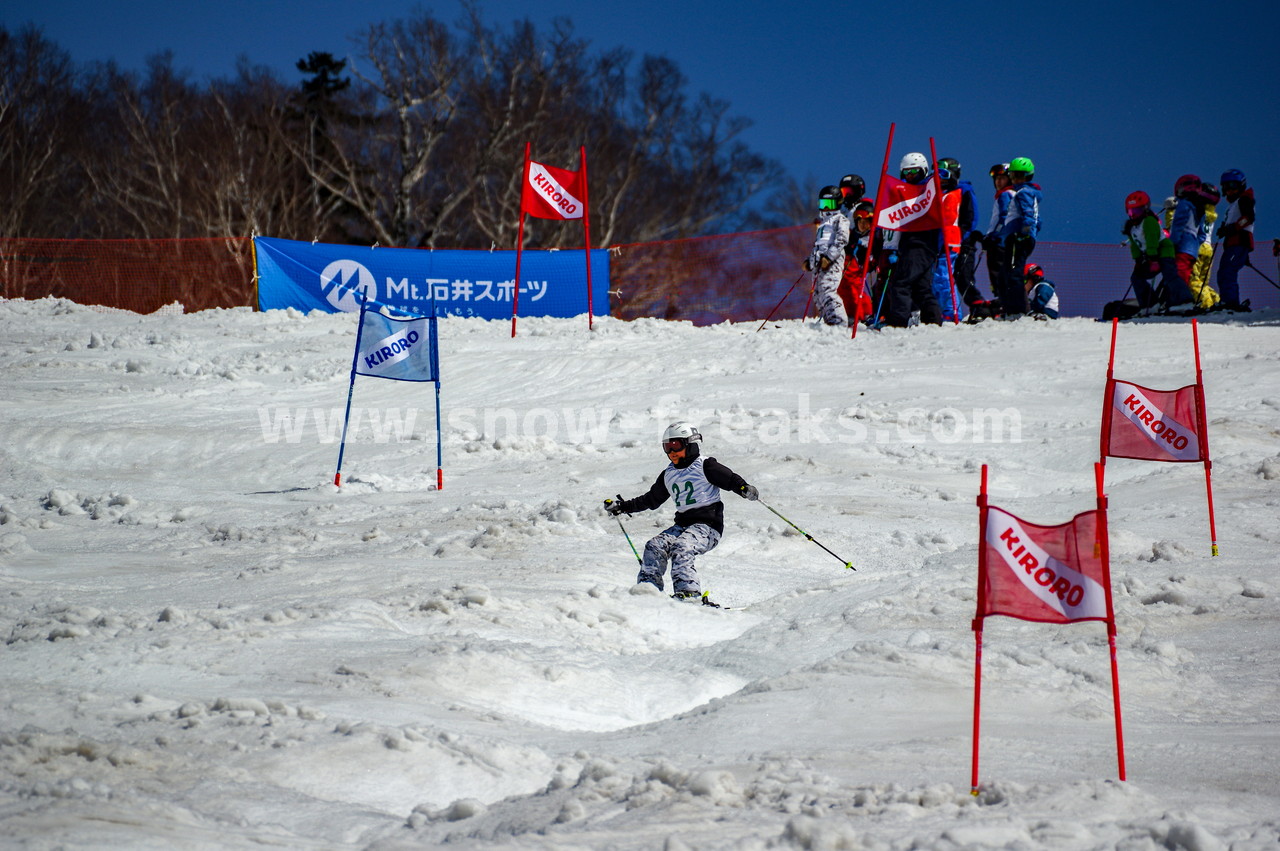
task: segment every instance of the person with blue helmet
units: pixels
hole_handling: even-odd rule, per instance
[[[1221,296],[1220,308],[1232,310],[1248,310],[1248,303],[1240,300],[1238,277],[1240,269],[1249,264],[1249,256],[1254,246],[1255,200],[1253,190],[1247,187],[1244,173],[1238,169],[1231,169],[1221,174],[1220,187],[1229,205],[1224,216],[1220,234],[1223,240],[1223,251],[1218,273],[1218,290]]]

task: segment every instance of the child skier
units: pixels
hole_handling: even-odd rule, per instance
[[[844,271],[838,292],[852,326],[871,316],[874,309],[870,295],[867,290],[863,272],[863,265],[871,245],[873,206],[870,201],[863,200],[856,203],[851,210],[852,226],[851,238],[845,249],[846,257]]]
[[[1224,250],[1218,274],[1218,286],[1225,308],[1246,313],[1249,309],[1248,300],[1240,301],[1238,278],[1239,270],[1249,264],[1249,255],[1254,246],[1255,199],[1252,189],[1247,187],[1244,173],[1238,169],[1231,169],[1221,174],[1221,188],[1229,204],[1221,232],[1224,245]]]
[[[1130,280],[1140,310],[1149,309],[1157,303],[1157,288],[1152,285],[1158,275],[1165,281],[1171,281],[1177,277],[1173,243],[1167,237],[1151,207],[1151,200],[1149,194],[1138,189],[1126,197],[1125,204],[1127,217],[1122,230],[1127,239],[1134,265]]]
[[[826,186],[820,191],[818,200],[819,212],[818,225],[812,250],[802,263],[805,269],[816,274],[813,291],[817,310],[825,324],[847,327],[849,322],[843,303],[838,294],[845,263],[845,250],[850,238],[850,224],[840,207],[842,197],[840,189],[834,186]]]
[[[670,462],[646,493],[632,499],[605,500],[606,511],[614,516],[656,509],[672,497],[677,507],[674,524],[647,541],[637,583],[650,583],[663,590],[663,576],[670,562],[674,598],[700,600],[705,605],[716,606],[702,592],[693,559],[715,548],[723,533],[723,504],[720,498],[721,489],[730,490],[749,500],[758,500],[758,490],[716,459],[700,457],[699,444],[703,438],[696,427],[686,422],[676,422],[667,427],[662,438],[662,447]]]
[[[1029,309],[1029,315],[1038,320],[1059,319],[1059,302],[1055,286],[1052,281],[1047,280],[1043,270],[1038,264],[1028,263],[1023,270],[1024,286]]]

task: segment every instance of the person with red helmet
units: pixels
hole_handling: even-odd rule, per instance
[[[842,278],[837,292],[845,308],[851,326],[870,317],[874,310],[863,273],[864,260],[871,249],[873,228],[873,204],[864,198],[853,205],[850,213],[852,222],[851,237],[846,247],[846,260]]]
[[[1195,307],[1202,311],[1210,311],[1220,302],[1219,294],[1208,284],[1215,254],[1214,233],[1215,224],[1218,218],[1216,204],[1220,196],[1216,188],[1211,183],[1202,183],[1201,194],[1206,200],[1203,221],[1200,228],[1201,240],[1189,282],[1189,286]]]
[[[1162,281],[1165,291],[1165,303],[1168,310],[1175,312],[1191,311],[1195,308],[1193,295],[1190,287],[1191,279],[1204,235],[1204,214],[1206,206],[1210,203],[1210,196],[1204,193],[1201,179],[1196,174],[1185,174],[1178,178],[1174,186],[1174,195],[1177,199],[1170,231],[1170,238],[1174,244],[1177,278],[1171,281],[1166,276]]]
[[[1253,190],[1247,187],[1244,173],[1238,169],[1230,169],[1221,175],[1220,187],[1229,204],[1220,233],[1223,240],[1223,253],[1218,272],[1218,288],[1222,297],[1222,305],[1225,309],[1248,310],[1248,303],[1240,300],[1238,277],[1240,269],[1249,263],[1249,255],[1254,246],[1253,238],[1255,215],[1255,202]]]
[[[1146,192],[1139,190],[1131,193],[1125,200],[1127,218],[1121,230],[1126,236],[1134,263],[1130,281],[1138,302],[1138,309],[1148,309],[1156,305],[1156,289],[1152,284],[1158,275],[1164,280],[1177,279],[1173,244],[1166,236],[1158,218],[1151,208],[1151,199]]]
[[[1042,267],[1034,263],[1026,263],[1023,272],[1023,284],[1028,306],[1028,314],[1038,320],[1059,319],[1059,301],[1055,285],[1045,277]]]

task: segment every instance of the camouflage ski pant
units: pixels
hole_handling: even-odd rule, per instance
[[[686,527],[673,525],[646,542],[642,566],[636,583],[651,583],[664,590],[663,576],[670,562],[673,592],[701,594],[700,584],[694,563],[696,557],[711,550],[719,543],[721,535],[709,526],[699,523]]]
[[[817,275],[814,288],[814,297],[816,309],[824,324],[848,327],[848,316],[842,300],[837,293],[842,279],[844,266],[844,257]]]

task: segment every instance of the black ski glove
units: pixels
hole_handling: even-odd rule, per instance
[[[605,510],[612,516],[617,516],[625,512],[622,506],[623,499],[619,493],[614,499],[605,498],[604,503]]]

